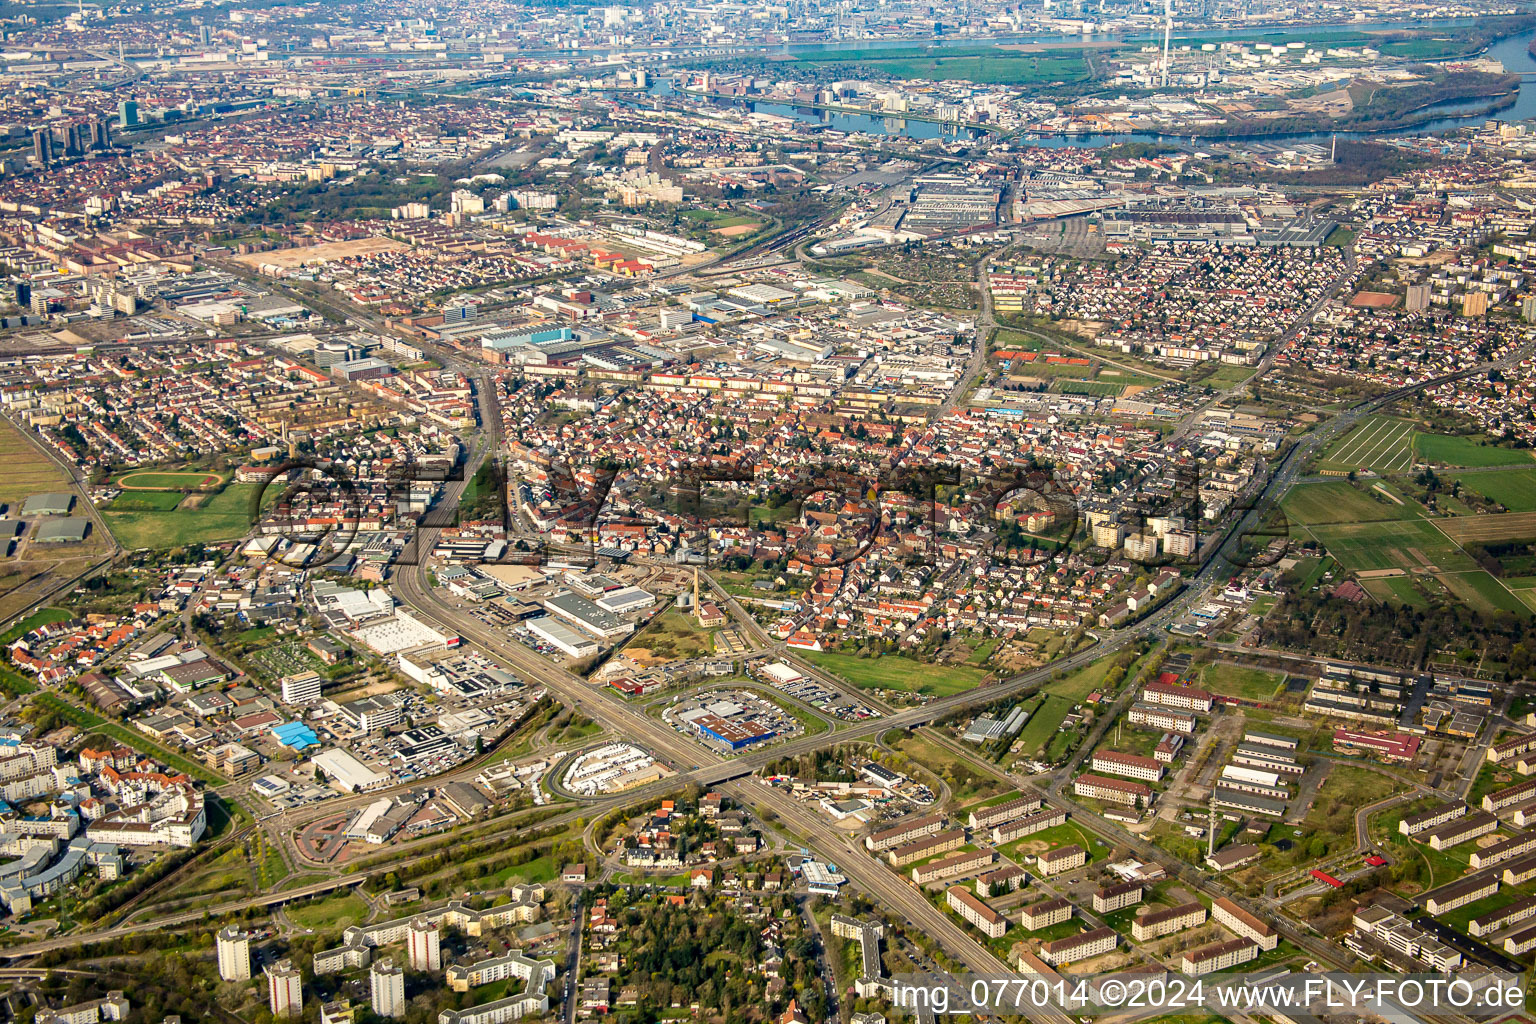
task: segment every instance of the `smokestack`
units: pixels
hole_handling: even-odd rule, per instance
[[[1165,0],[1165,32],[1162,75],[1162,86],[1166,88],[1169,82],[1171,34],[1173,11],[1172,0]]]

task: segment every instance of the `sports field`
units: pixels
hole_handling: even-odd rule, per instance
[[[179,504],[168,509],[119,508],[116,501],[102,512],[111,531],[125,548],[172,548],[197,543],[210,543],[239,539],[245,536],[251,525],[251,503],[261,484],[232,484],[193,507],[185,507],[182,494],[174,492]],[[124,498],[142,499],[161,492],[125,492]],[[186,501],[197,500],[200,496],[196,495]]]
[[[1318,471],[1325,473],[1344,473],[1369,469],[1381,474],[1404,472],[1412,466],[1415,430],[1411,422],[1387,416],[1369,416],[1326,450],[1318,461]]]
[[[1456,478],[1464,491],[1469,490],[1487,499],[1498,503],[1511,512],[1521,512],[1536,511],[1536,468],[1528,469],[1515,469],[1465,474]]]
[[[142,471],[123,474],[117,481],[118,485],[126,489],[159,490],[207,490],[217,487],[224,479],[219,474],[200,471]]]

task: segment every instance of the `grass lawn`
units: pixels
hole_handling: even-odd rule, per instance
[[[848,681],[852,685],[864,689],[882,688],[940,696],[963,692],[974,688],[986,675],[983,670],[965,665],[934,665],[895,655],[867,658],[836,652],[801,652],[804,657],[813,664]]]
[[[175,770],[212,784],[221,784],[228,781],[205,766],[174,753],[138,731],[107,720],[92,712],[74,705],[51,693],[43,692],[32,698],[65,720],[86,732],[97,732],[113,737],[125,745],[141,752]]]
[[[1463,491],[1471,490],[1489,500],[1497,502],[1511,512],[1536,511],[1536,468],[1466,474],[1456,478]]]
[[[557,864],[548,853],[523,864],[508,866],[483,879],[493,888],[517,882],[524,883],[545,883],[553,881],[559,874],[563,865]]]
[[[1085,828],[1070,820],[1060,825],[1054,826],[1004,845],[998,849],[1004,856],[1021,863],[1025,856],[1034,856],[1051,849],[1075,844],[1081,846],[1087,853],[1089,864],[1107,858],[1113,849],[1110,845]]]
[[[1428,599],[1414,584],[1410,577],[1390,577],[1388,578],[1362,581],[1362,587],[1374,597],[1385,602],[1394,603],[1412,607],[1425,607],[1428,603]]]
[[[349,889],[343,894],[329,896],[300,904],[291,904],[284,911],[286,917],[297,927],[313,929],[318,932],[339,932],[352,925],[361,923],[367,919],[368,908],[365,902]]]
[[[1475,436],[1457,436],[1419,433],[1415,437],[1415,449],[1421,460],[1436,464],[1461,467],[1514,466],[1531,465],[1532,453],[1527,450],[1502,448],[1486,443],[1488,439]]]
[[[1026,757],[1038,756],[1057,734],[1064,718],[1071,711],[1074,701],[1051,693],[1034,712],[1019,734],[1018,740],[1020,753]]]
[[[1011,788],[990,774],[982,774],[971,762],[919,733],[900,737],[894,746],[897,750],[951,783],[953,799],[959,804],[991,797],[1003,792],[1012,792]]]
[[[1273,696],[1283,683],[1283,677],[1280,673],[1239,665],[1225,661],[1217,661],[1206,666],[1201,675],[1201,687],[1216,693],[1248,700],[1263,701]]]
[[[1341,852],[1346,845],[1352,849],[1355,838],[1354,814],[1356,809],[1379,801],[1395,793],[1399,785],[1392,779],[1365,768],[1349,765],[1334,764],[1330,769],[1328,776],[1320,786],[1312,806],[1303,821],[1303,828],[1308,832],[1327,841],[1331,852]]]
[[[1118,652],[1088,664],[1058,681],[1049,682],[1042,687],[1042,692],[1062,697],[1074,703],[1081,702],[1091,693],[1102,688],[1104,678],[1119,656]]]
[[[0,635],[0,645],[7,645],[38,626],[67,621],[72,617],[71,613],[63,608],[47,607],[30,614]]]

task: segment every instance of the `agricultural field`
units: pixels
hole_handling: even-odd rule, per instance
[[[216,493],[187,496],[176,490],[151,490],[127,492],[102,512],[109,528],[125,548],[172,548],[193,544],[237,540],[245,536],[251,525],[251,504],[259,492],[259,484],[229,484]],[[169,507],[145,507],[144,503],[122,508],[117,502],[130,497],[146,503],[168,503],[168,498],[149,497],[164,494],[174,496],[178,501]]]
[[[1438,578],[1456,598],[1486,614],[1496,611],[1504,611],[1528,618],[1531,610],[1522,598],[1513,593],[1487,571],[1479,570],[1472,572],[1442,574]]]
[[[1464,491],[1471,491],[1490,501],[1497,502],[1510,512],[1527,512],[1536,511],[1536,468],[1528,469],[1516,469],[1464,474],[1454,478]]]
[[[1533,460],[1532,452],[1525,450],[1497,447],[1473,437],[1421,433],[1415,436],[1414,446],[1420,460],[1435,465],[1472,468],[1495,466],[1529,466]]]
[[[6,422],[0,424],[0,460],[6,467],[4,478],[0,483],[0,501],[9,504],[18,503],[34,493],[69,490],[71,482],[64,470],[38,449],[14,427]]]
[[[1072,708],[1074,702],[1064,697],[1052,694],[1046,697],[1044,701],[1033,713],[1019,734],[1017,741],[1019,753],[1025,757],[1038,757],[1047,750],[1052,740],[1060,732],[1062,721]]]
[[[862,689],[887,689],[941,696],[962,692],[974,688],[986,674],[983,670],[966,665],[946,665],[930,664],[895,655],[867,658],[836,652],[801,652],[808,661]]]
[[[1352,471],[1371,470],[1382,475],[1409,470],[1413,462],[1415,430],[1411,422],[1387,416],[1370,416],[1328,448],[1318,460],[1318,472],[1346,474]]]
[[[1525,540],[1536,538],[1536,512],[1510,512],[1501,514],[1469,516],[1435,520],[1435,525],[1453,542],[1459,544],[1493,543],[1502,541]]]
[[[1341,523],[1313,527],[1308,530],[1345,568],[1354,571],[1398,569],[1410,572],[1452,572],[1475,571],[1478,567],[1456,542],[1424,519],[1398,521]]]

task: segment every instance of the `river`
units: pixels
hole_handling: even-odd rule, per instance
[[[947,140],[982,137],[984,131],[906,118],[822,110],[769,101],[719,99],[712,101],[722,107],[739,106],[845,132]],[[1381,133],[1352,131],[1336,133],[1339,138],[1368,138],[1374,135],[1434,132],[1481,124],[1490,117],[1511,121],[1536,118],[1536,79],[1530,89],[1521,88],[1514,104],[1489,115],[1476,112],[1487,107],[1489,98],[1458,100],[1439,105],[1444,115],[1410,128]],[[991,40],[941,39],[928,42],[908,40],[847,41],[786,46],[785,51],[796,53],[858,49],[907,48],[928,44],[937,49],[998,43],[1058,42],[1100,39],[1109,37],[1050,35]],[[1033,145],[1049,148],[1091,148],[1134,142],[1189,141],[1185,138],[1151,133],[1107,133],[1064,136],[1045,135],[1030,140]],[[1510,73],[1527,72],[1536,74],[1536,66],[1527,49],[1536,37],[1536,28],[1500,40],[1488,48],[1486,55],[1501,62]],[[1453,22],[1395,22],[1327,26],[1318,33],[1453,26]],[[1297,144],[1330,142],[1334,133],[1323,132],[1252,137]],[[1262,34],[1252,29],[1200,32],[1198,38],[1255,37]],[[675,91],[665,78],[650,88],[653,95],[666,95]]]

